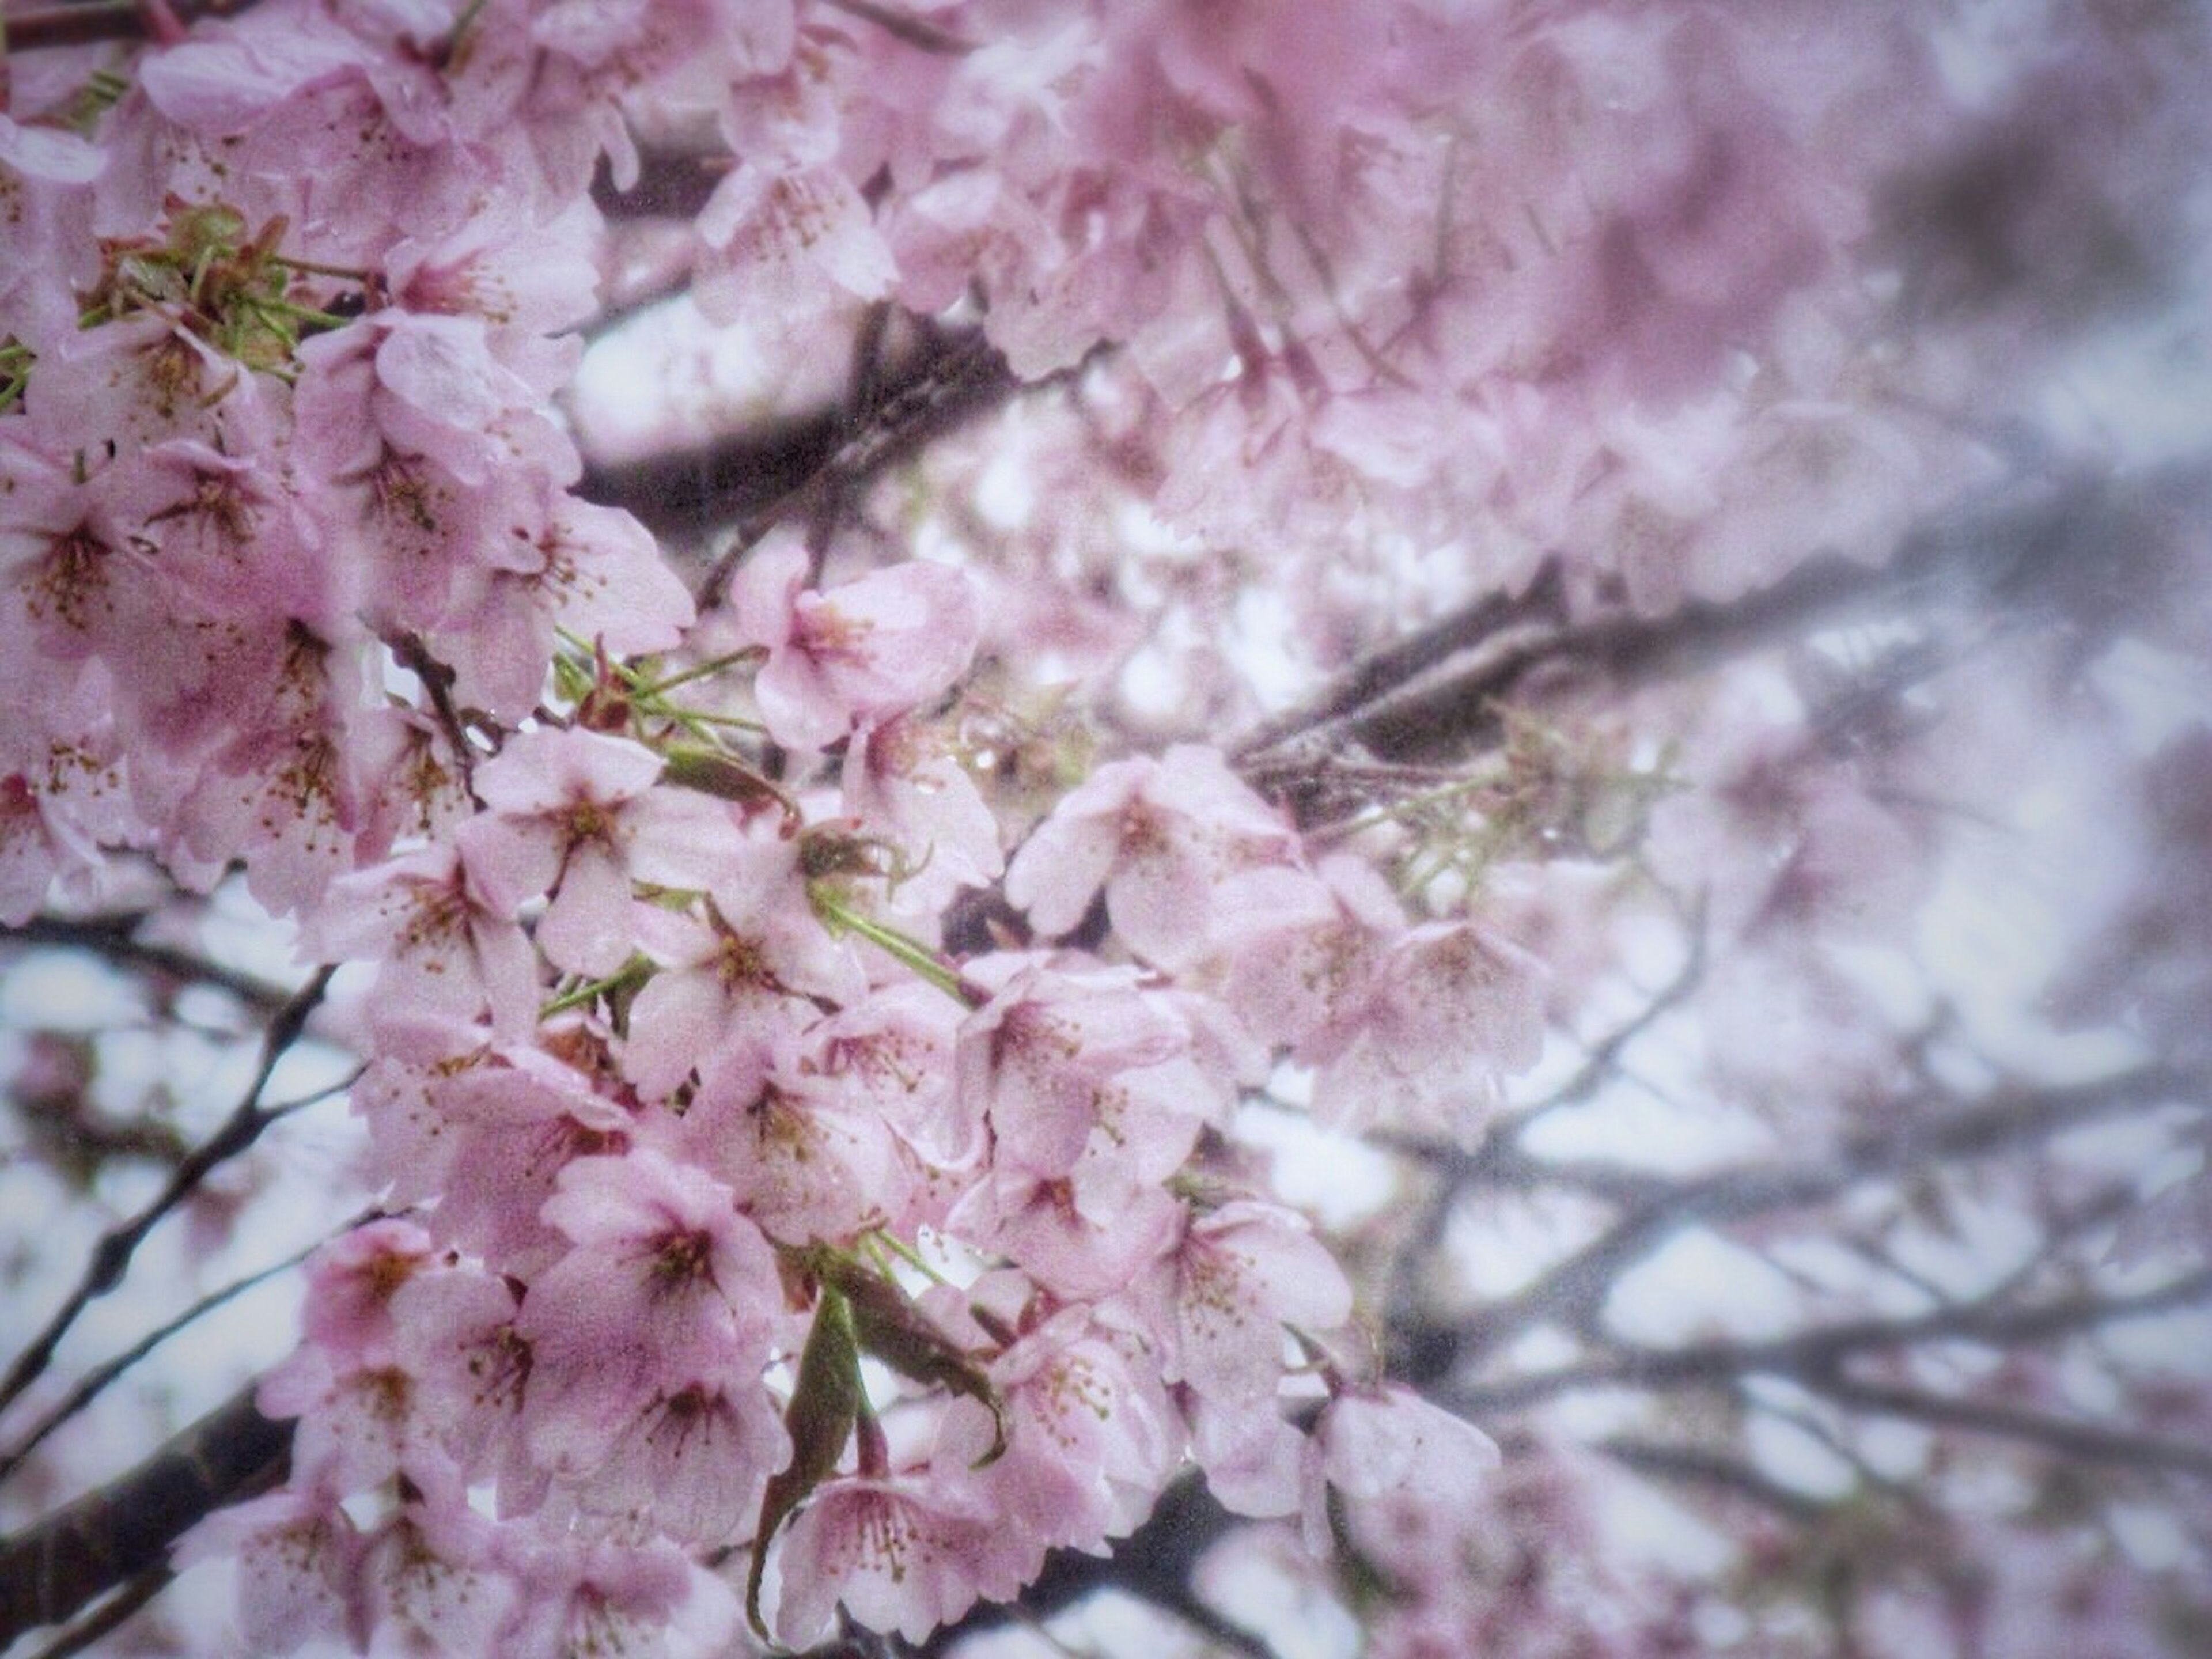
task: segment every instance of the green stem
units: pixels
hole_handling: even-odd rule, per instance
[[[952,963],[919,942],[870,918],[851,907],[827,884],[813,883],[808,888],[810,900],[818,917],[835,932],[848,932],[863,938],[967,1007],[977,1006],[984,1000]]]
[[[759,654],[757,647],[747,647],[704,662],[655,682],[633,682],[633,693],[641,697],[655,697],[681,685],[720,672]]]
[[[591,1003],[598,997],[642,981],[652,970],[652,963],[641,954],[633,957],[611,975],[577,986],[553,998],[540,1007],[538,1017],[541,1021]]]
[[[1349,837],[1420,811],[1496,784],[1497,779],[1486,775],[1462,779],[1436,788],[1406,796],[1389,805],[1376,808],[1340,825],[1328,828],[1324,833],[1332,837]]]
[[[335,329],[345,326],[351,319],[314,308],[298,306],[284,301],[264,297],[250,299],[243,301],[248,307],[258,313],[275,314],[319,328]]]
[[[366,270],[277,255],[270,255],[271,262],[290,270],[304,274],[324,276],[365,285],[370,281],[370,274]]]

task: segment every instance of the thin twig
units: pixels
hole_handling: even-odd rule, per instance
[[[373,1206],[337,1230],[284,1259],[210,1292],[100,1365],[90,1370],[5,1455],[0,1455],[0,1481],[4,1481],[40,1443],[124,1373],[169,1338],[234,1297],[295,1267],[331,1241],[375,1218],[381,1211]]]
[[[159,1565],[141,1573],[79,1622],[64,1630],[35,1656],[33,1659],[69,1659],[127,1622],[167,1587],[175,1575],[167,1565]]]
[[[280,1012],[290,994],[284,988],[178,947],[140,939],[136,933],[147,919],[143,912],[74,918],[40,914],[0,934],[0,945],[83,949],[114,963],[141,968],[180,981],[216,987],[264,1015]]]
[[[271,1022],[254,1077],[236,1109],[216,1133],[176,1168],[157,1198],[131,1218],[106,1232],[95,1246],[80,1280],[65,1302],[13,1363],[0,1386],[0,1408],[4,1408],[46,1370],[58,1343],[86,1306],[121,1282],[137,1248],[160,1221],[187,1197],[215,1167],[250,1148],[277,1115],[259,1106],[260,1097],[279,1060],[301,1036],[307,1021],[323,995],[336,969],[326,965],[317,971]]]

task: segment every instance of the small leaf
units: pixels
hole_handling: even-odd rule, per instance
[[[759,1600],[768,1551],[775,1533],[797,1508],[834,1471],[865,1403],[854,1329],[848,1300],[835,1285],[822,1284],[812,1328],[801,1357],[793,1395],[787,1411],[786,1425],[794,1449],[789,1464],[766,1483],[747,1581],[746,1609],[752,1628],[764,1641],[772,1640],[760,1613]]]

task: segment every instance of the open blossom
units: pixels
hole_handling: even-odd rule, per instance
[[[1325,1488],[1333,1486],[1354,1505],[1387,1500],[1429,1506],[1442,1516],[1456,1513],[1501,1462],[1498,1445],[1473,1425],[1395,1383],[1348,1389],[1334,1396],[1317,1421],[1309,1451],[1303,1525],[1308,1547],[1324,1556],[1329,1547]]]
[[[380,1018],[415,1012],[489,1012],[495,1029],[510,1036],[526,1030],[535,1017],[539,989],[538,962],[509,906],[495,905],[478,887],[451,844],[428,848],[335,882],[315,912],[308,933],[314,947],[332,960],[381,958],[375,986]]]
[[[808,555],[797,537],[779,535],[756,546],[732,582],[734,626],[724,635],[737,646],[765,646],[768,654],[754,688],[763,716],[776,741],[796,749],[820,750],[844,737],[853,726],[897,715],[944,694],[965,671],[977,637],[978,620],[967,577],[951,568],[914,560],[817,592],[805,586]]]
[[[868,1628],[896,1631],[915,1643],[965,1613],[979,1597],[1006,1599],[1036,1571],[1042,1553],[998,1524],[980,1496],[933,1470],[881,1477],[842,1479],[821,1488],[785,1534],[779,1552],[783,1589],[775,1620],[777,1634],[787,1644],[803,1650],[822,1638],[838,1602]]]
[[[976,1477],[996,1504],[1048,1547],[1094,1550],[1133,1528],[1175,1470],[1181,1453],[1180,1423],[1151,1358],[1131,1335],[1108,1328],[1085,1307],[1063,1309],[1025,1333],[990,1364],[990,1379],[1004,1401],[1009,1425],[1005,1453]],[[948,1409],[939,1455],[973,1464],[988,1450],[993,1427],[981,1402],[963,1397]]]
[[[535,1278],[516,1328],[534,1355],[525,1416],[532,1451],[545,1465],[562,1474],[586,1474],[603,1462],[629,1425],[657,1400],[710,1378],[757,1376],[770,1350],[781,1291],[770,1249],[754,1224],[738,1212],[728,1188],[696,1168],[641,1147],[623,1156],[582,1158],[565,1169],[543,1214],[573,1242],[570,1252]]]
[[[1285,1324],[1318,1334],[1340,1326],[1352,1313],[1352,1291],[1340,1267],[1297,1213],[1257,1200],[1237,1200],[1191,1219],[1179,1243],[1154,1266],[1137,1291],[1165,1376],[1226,1405],[1258,1407],[1272,1399],[1285,1369]]]
[[[987,1113],[1001,1162],[1053,1178],[1069,1175],[1099,1123],[1106,1095],[1124,1073],[1167,1061],[1188,1046],[1185,1030],[1172,1012],[1147,996],[1127,970],[1073,971],[1036,966],[1022,968],[963,1027],[955,1060],[960,1097]]]
[[[1290,860],[1295,841],[1285,820],[1232,774],[1216,750],[1178,744],[1161,759],[1139,758],[1109,763],[1066,797],[1017,853],[1007,868],[1006,894],[1042,935],[1060,935],[1073,929],[1102,886],[1115,933],[1140,955],[1166,968],[1185,966],[1204,952],[1217,913],[1213,895],[1238,870]]]
[[[768,832],[730,838],[715,851],[714,868],[703,900],[681,913],[641,907],[634,919],[637,942],[659,967],[630,1005],[624,1073],[648,1097],[667,1096],[696,1068],[765,1060],[781,1039],[800,1031],[819,1017],[818,997],[842,1006],[865,994],[866,978],[850,947],[831,938],[811,908],[797,842]]]
[[[629,958],[633,947],[632,883],[640,879],[666,886],[703,886],[711,866],[705,850],[736,831],[726,807],[700,794],[652,788],[662,769],[661,758],[637,743],[580,730],[544,728],[515,735],[495,760],[477,769],[474,787],[488,811],[461,828],[459,837],[471,872],[511,906],[550,891],[552,899],[537,921],[534,941],[556,968],[595,978],[611,974]]]

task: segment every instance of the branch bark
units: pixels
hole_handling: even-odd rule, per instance
[[[164,1565],[171,1545],[207,1515],[276,1486],[288,1470],[292,1427],[264,1418],[256,1407],[251,1386],[175,1437],[129,1474],[76,1499],[0,1543],[0,1650],[25,1631],[67,1620],[100,1595]]]

